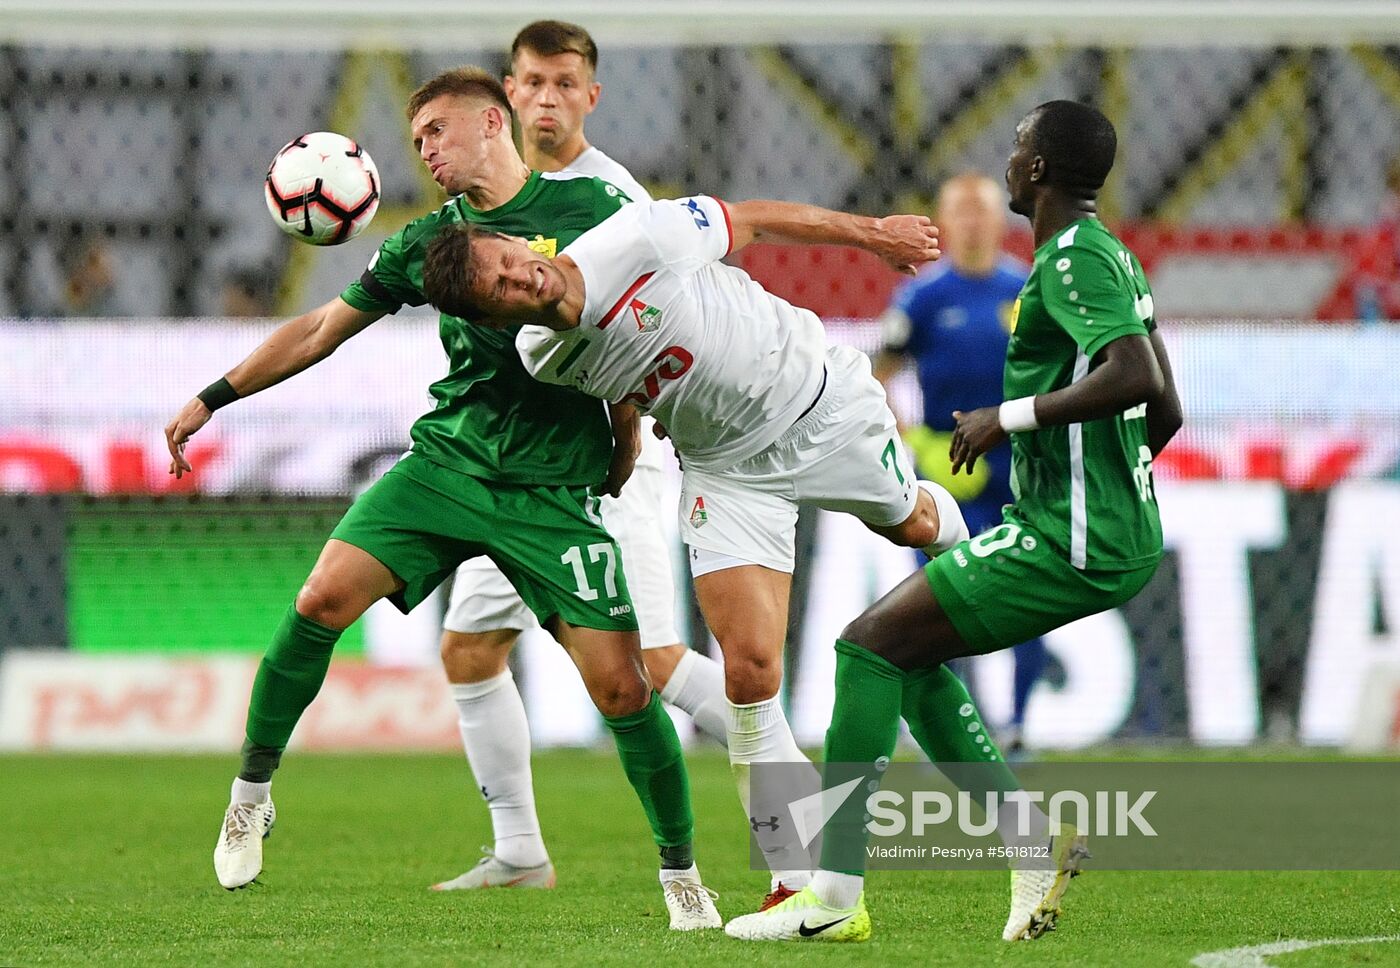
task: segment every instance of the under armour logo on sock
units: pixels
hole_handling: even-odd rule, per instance
[[[486,785],[482,785],[480,788],[480,792],[484,799],[489,799],[489,796]]]
[[[774,815],[767,821],[761,821],[754,817],[750,817],[751,826],[753,831],[757,832],[761,827],[765,827],[771,831],[775,831],[780,828],[779,817]]]

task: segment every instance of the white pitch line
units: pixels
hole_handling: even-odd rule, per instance
[[[1287,940],[1265,944],[1240,947],[1197,955],[1190,964],[1198,968],[1275,968],[1265,959],[1269,956],[1284,954],[1320,947],[1391,942],[1400,942],[1400,935],[1341,938],[1310,940]]]

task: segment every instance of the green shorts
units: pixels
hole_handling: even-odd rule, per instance
[[[1034,527],[1008,517],[1004,523],[962,543],[927,564],[925,574],[940,605],[973,653],[981,654],[1014,646],[1086,616],[1122,605],[1139,592],[1156,571],[1157,560],[1128,570],[1083,570],[1073,567]]]
[[[485,554],[497,564],[542,625],[557,615],[572,625],[593,629],[630,631],[638,629],[617,546],[597,516],[597,500],[581,487],[508,484],[483,480],[443,467],[411,451],[354,502],[330,536],[373,555],[407,586],[389,599],[405,613],[422,601],[465,560]]]

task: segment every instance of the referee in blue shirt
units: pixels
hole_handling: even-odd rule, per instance
[[[1005,194],[995,181],[981,173],[967,173],[946,181],[939,195],[937,216],[943,257],[897,290],[882,322],[882,349],[875,363],[875,375],[885,384],[909,362],[914,364],[923,400],[923,425],[905,428],[905,437],[916,458],[920,474],[945,486],[957,499],[973,535],[1002,523],[1001,507],[1014,501],[1010,487],[1011,450],[1007,443],[983,456],[972,475],[951,475],[948,453],[955,422],[951,412],[1000,405],[1012,307],[1027,276],[1026,266],[1001,252],[1007,223]],[[1043,640],[1035,639],[1016,647],[1013,716],[1003,747],[1009,754],[1023,750],[1021,735],[1027,698],[1048,661]]]

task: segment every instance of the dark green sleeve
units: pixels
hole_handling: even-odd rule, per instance
[[[1144,270],[1140,261],[1135,254],[1129,253],[1137,278],[1141,280],[1143,292],[1146,296],[1145,301],[1139,295],[1138,306],[1146,310],[1144,322],[1149,335],[1158,329],[1155,319],[1155,309],[1149,284]],[[1140,316],[1145,315],[1139,311]]]
[[[1126,335],[1145,335],[1149,332],[1140,313],[1137,290],[1107,255],[1090,249],[1069,247],[1051,256],[1040,267],[1040,287],[1046,310],[1055,321],[1078,345],[1086,356],[1092,357],[1109,342]]]
[[[602,187],[601,191],[595,193],[595,212],[598,222],[602,222],[632,201],[623,190],[612,184],[601,179],[595,179]]]
[[[351,306],[362,311],[395,313],[402,305],[416,306],[425,304],[425,298],[409,273],[412,248],[406,238],[410,226],[392,236],[382,244],[359,279],[349,285],[341,294],[341,298]]]

